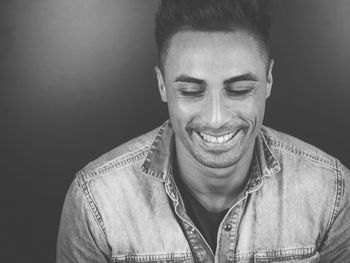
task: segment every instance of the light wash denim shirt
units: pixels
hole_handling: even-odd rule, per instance
[[[216,253],[212,251],[185,211],[182,199],[172,176],[172,155],[174,151],[174,132],[168,120],[159,128],[120,146],[91,163],[79,172],[71,185],[65,200],[59,231],[57,249],[57,263],[80,262],[234,262],[350,262],[350,173],[339,161],[314,147],[288,135],[263,127],[255,142],[255,149],[250,178],[237,203],[231,207],[221,223],[218,231]]]

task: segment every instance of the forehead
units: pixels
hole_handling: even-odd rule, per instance
[[[187,73],[200,73],[195,71],[203,71],[202,74],[207,74],[216,70],[223,70],[223,72],[229,70],[237,71],[238,70],[250,70],[248,71],[260,70],[266,72],[266,62],[265,55],[256,38],[251,34],[244,31],[227,32],[211,32],[189,31],[182,31],[175,34],[170,40],[167,54],[165,60],[165,71],[170,71],[170,73],[176,71],[187,71]]]

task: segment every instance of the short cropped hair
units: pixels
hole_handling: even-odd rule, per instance
[[[158,51],[160,67],[162,69],[169,45],[170,40],[172,36],[181,31],[223,32],[232,32],[240,30],[244,30],[252,34],[258,41],[260,45],[266,53],[268,60],[270,55],[268,41],[269,43],[270,19],[266,12],[266,1],[262,0],[162,0],[155,18],[155,37]]]

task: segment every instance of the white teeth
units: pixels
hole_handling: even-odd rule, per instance
[[[226,143],[228,141],[238,132],[236,131],[231,133],[230,133],[223,136],[214,136],[210,135],[200,132],[201,137],[207,142],[209,143],[218,144]]]

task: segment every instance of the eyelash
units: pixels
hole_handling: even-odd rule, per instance
[[[246,95],[250,93],[252,89],[236,90],[228,90],[230,89],[226,90],[226,93],[229,95],[238,96],[242,96]]]
[[[250,93],[251,91],[251,89],[247,89],[243,90],[226,90],[227,95],[237,97],[246,95]],[[199,97],[203,95],[204,91],[181,91],[181,95],[185,97]]]
[[[182,96],[189,96],[196,97],[200,96],[205,92],[201,90],[197,91],[186,91],[182,90],[184,91],[180,91]]]

